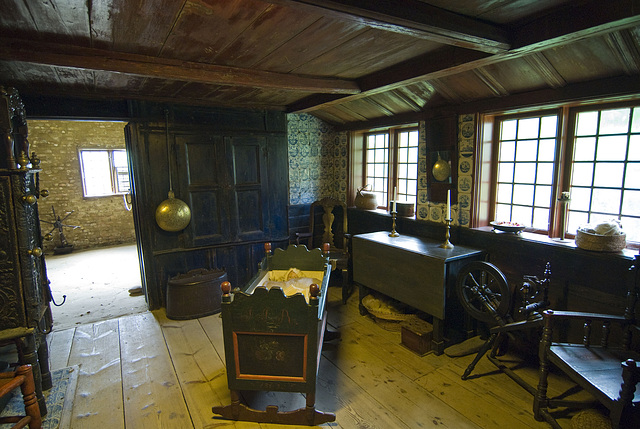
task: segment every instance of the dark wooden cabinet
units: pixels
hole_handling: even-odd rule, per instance
[[[20,333],[29,332],[21,337],[19,346],[24,355],[22,361],[32,365],[41,410],[46,410],[41,390],[51,388],[51,377],[48,365],[48,350],[45,336],[52,328],[52,317],[49,304],[51,299],[44,257],[37,202],[41,192],[39,188],[39,162],[33,153],[29,159],[26,123],[19,99],[15,93],[8,93],[3,89],[1,110],[0,115],[5,118],[2,123],[3,149],[0,159],[0,338],[6,344]]]
[[[194,108],[179,106],[170,107],[168,125],[164,121],[162,106],[141,103],[137,108],[142,119],[131,122],[126,128],[127,144],[133,181],[134,206],[133,211],[149,306],[152,310],[166,305],[165,287],[169,278],[196,269],[224,269],[233,286],[244,284],[254,275],[258,264],[264,255],[263,244],[270,241],[278,248],[288,243],[288,154],[285,116],[281,112]],[[155,208],[166,198],[169,187],[169,170],[175,196],[189,204],[192,220],[183,231],[168,232],[159,228],[154,219]]]

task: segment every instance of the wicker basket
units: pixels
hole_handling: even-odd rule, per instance
[[[582,249],[603,252],[617,252],[626,247],[626,234],[612,235],[600,235],[578,230],[575,238],[576,246]]]

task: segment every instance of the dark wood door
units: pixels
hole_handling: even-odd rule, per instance
[[[238,136],[225,138],[227,152],[227,161],[230,183],[229,182],[232,228],[235,233],[234,239],[243,241],[264,239],[268,234],[269,220],[269,200],[267,196],[268,188],[267,163],[267,140],[265,136],[250,136]]]

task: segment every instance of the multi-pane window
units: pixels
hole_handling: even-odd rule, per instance
[[[83,185],[84,196],[89,197],[113,195],[128,193],[130,187],[126,150],[107,150],[83,149],[79,151],[79,156]]]
[[[554,166],[557,138],[557,115],[552,115],[500,120],[497,184],[495,220],[517,221],[537,229],[548,230],[554,172]]]
[[[365,151],[365,167],[366,171],[365,176],[365,182],[376,195],[379,206],[387,206],[387,199],[389,172],[389,133],[378,133],[376,134],[370,134],[366,136]]]
[[[619,218],[630,241],[640,241],[640,107],[626,107],[616,109],[581,111],[576,114],[571,177],[568,230],[575,231],[578,226],[589,223],[595,223]]]
[[[488,215],[491,219],[523,223],[535,230],[548,232],[553,236],[573,235],[580,226],[618,219],[627,235],[627,241],[634,248],[640,240],[640,106],[630,103],[607,106],[584,106],[572,109],[566,108],[543,113],[496,117],[494,131],[494,172],[492,208]],[[563,193],[568,195],[565,219]],[[565,123],[566,135],[562,135],[560,123]]]
[[[418,129],[408,129],[388,130],[366,134],[364,146],[364,184],[369,185],[371,192],[376,194],[379,207],[388,207],[389,202],[393,199],[393,189],[397,189],[398,201],[405,201],[416,204],[417,195]]]
[[[418,149],[418,130],[410,131],[397,131],[398,143],[397,170],[397,184],[398,200],[401,201],[405,200],[409,202],[415,202],[417,193]]]

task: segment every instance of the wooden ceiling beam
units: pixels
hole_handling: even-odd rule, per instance
[[[418,0],[338,0],[269,0],[273,3],[283,4],[293,7],[306,7],[325,15],[356,22],[371,27],[408,35],[441,43],[489,53],[497,53],[506,51],[511,48],[507,32],[502,28],[439,8]]]
[[[159,78],[187,82],[195,82],[228,86],[239,86],[259,88],[267,88],[325,94],[356,94],[360,92],[358,84],[351,80],[331,78],[317,78],[284,73],[278,73],[161,58],[66,45],[30,42],[23,40],[0,38],[0,60],[33,63],[72,68],[73,69],[107,71],[151,78]]]

